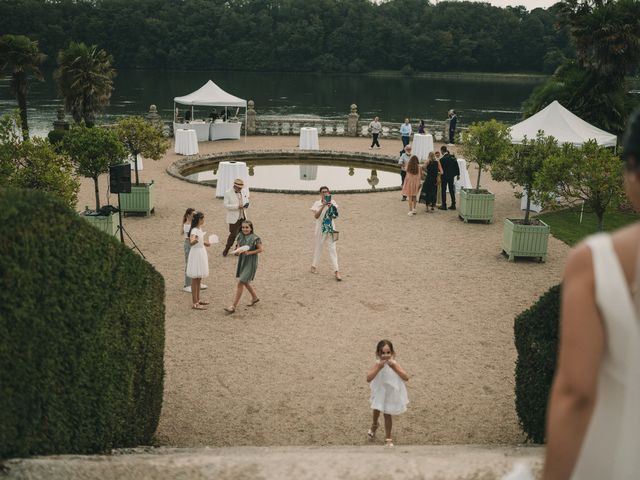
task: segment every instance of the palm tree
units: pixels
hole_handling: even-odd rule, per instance
[[[60,51],[58,55],[58,67],[53,74],[65,103],[65,109],[70,112],[75,122],[79,123],[84,120],[85,126],[92,127],[95,123],[95,117],[109,102],[113,89],[113,80],[116,75],[116,70],[112,67],[113,59],[105,50],[100,50],[94,45],[89,47],[83,43],[71,42],[68,48]]]
[[[29,75],[31,75],[41,82],[45,80],[38,66],[45,60],[46,56],[38,50],[38,42],[30,40],[27,36],[6,34],[0,37],[0,78],[7,74],[11,74],[11,81],[10,86],[16,97],[19,106],[23,135],[25,139],[29,137],[29,133],[27,117],[27,104],[28,82]]]

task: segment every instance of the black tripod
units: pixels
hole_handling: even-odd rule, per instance
[[[128,233],[125,229],[122,223],[122,213],[120,203],[120,193],[118,193],[118,205],[119,223],[116,232],[120,231],[120,239],[122,244],[124,244],[124,235],[126,234],[127,238],[130,240],[133,245],[131,248],[136,250],[142,257],[146,259],[146,258],[142,252],[138,247],[132,237]]]

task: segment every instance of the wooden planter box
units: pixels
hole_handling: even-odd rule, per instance
[[[131,193],[121,193],[119,201],[120,203],[120,208],[123,213],[143,213],[147,216],[153,212],[155,207],[155,192],[154,183],[152,182],[148,184],[131,185]]]
[[[550,232],[550,227],[542,221],[538,220],[542,225],[529,225],[515,224],[511,219],[505,219],[503,233],[503,250],[508,257],[509,261],[514,261],[516,257],[538,257],[540,262],[544,262],[546,258],[548,245],[548,239]]]
[[[108,215],[91,215],[83,212],[79,215],[87,221],[100,230],[111,236],[115,236],[117,232],[118,223],[118,219],[117,214],[112,213]]]
[[[465,189],[461,189],[458,213],[459,217],[466,223],[470,220],[475,221],[483,221],[488,223],[492,223],[495,199],[495,195],[489,192],[487,193],[475,193],[471,190]]]

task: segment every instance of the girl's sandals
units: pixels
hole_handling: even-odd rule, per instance
[[[336,281],[342,281],[342,279],[339,273],[337,273],[336,271],[335,276]]]
[[[200,304],[198,303],[192,305],[192,309],[201,310],[205,310],[207,309]]]
[[[255,298],[257,299],[253,300],[248,304],[247,305],[248,307],[252,307],[253,306],[261,300],[259,298]]]
[[[234,313],[235,311],[235,307],[231,306],[229,307],[225,307],[224,310],[225,311],[230,314]]]
[[[317,274],[318,272],[316,267],[315,266],[311,266],[311,270],[310,270],[312,274]]]
[[[199,301],[199,305],[209,305],[209,302],[203,301]]]
[[[376,425],[371,428],[370,428],[367,433],[367,437],[369,441],[374,441],[375,439],[376,432],[378,427],[378,425]]]
[[[388,447],[394,447],[394,446],[393,442],[391,438],[387,438],[386,440],[385,438],[385,446]]]

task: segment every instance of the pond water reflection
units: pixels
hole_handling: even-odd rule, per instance
[[[282,160],[256,163],[247,162],[249,173],[249,189],[258,189],[288,191],[302,191],[317,192],[321,186],[328,185],[334,192],[350,190],[376,190],[400,187],[400,178],[399,171],[391,165],[381,165],[351,164],[341,163],[340,165],[316,162],[303,163],[298,160],[292,161]],[[202,183],[213,184],[217,181],[217,166],[190,172],[184,178]]]

